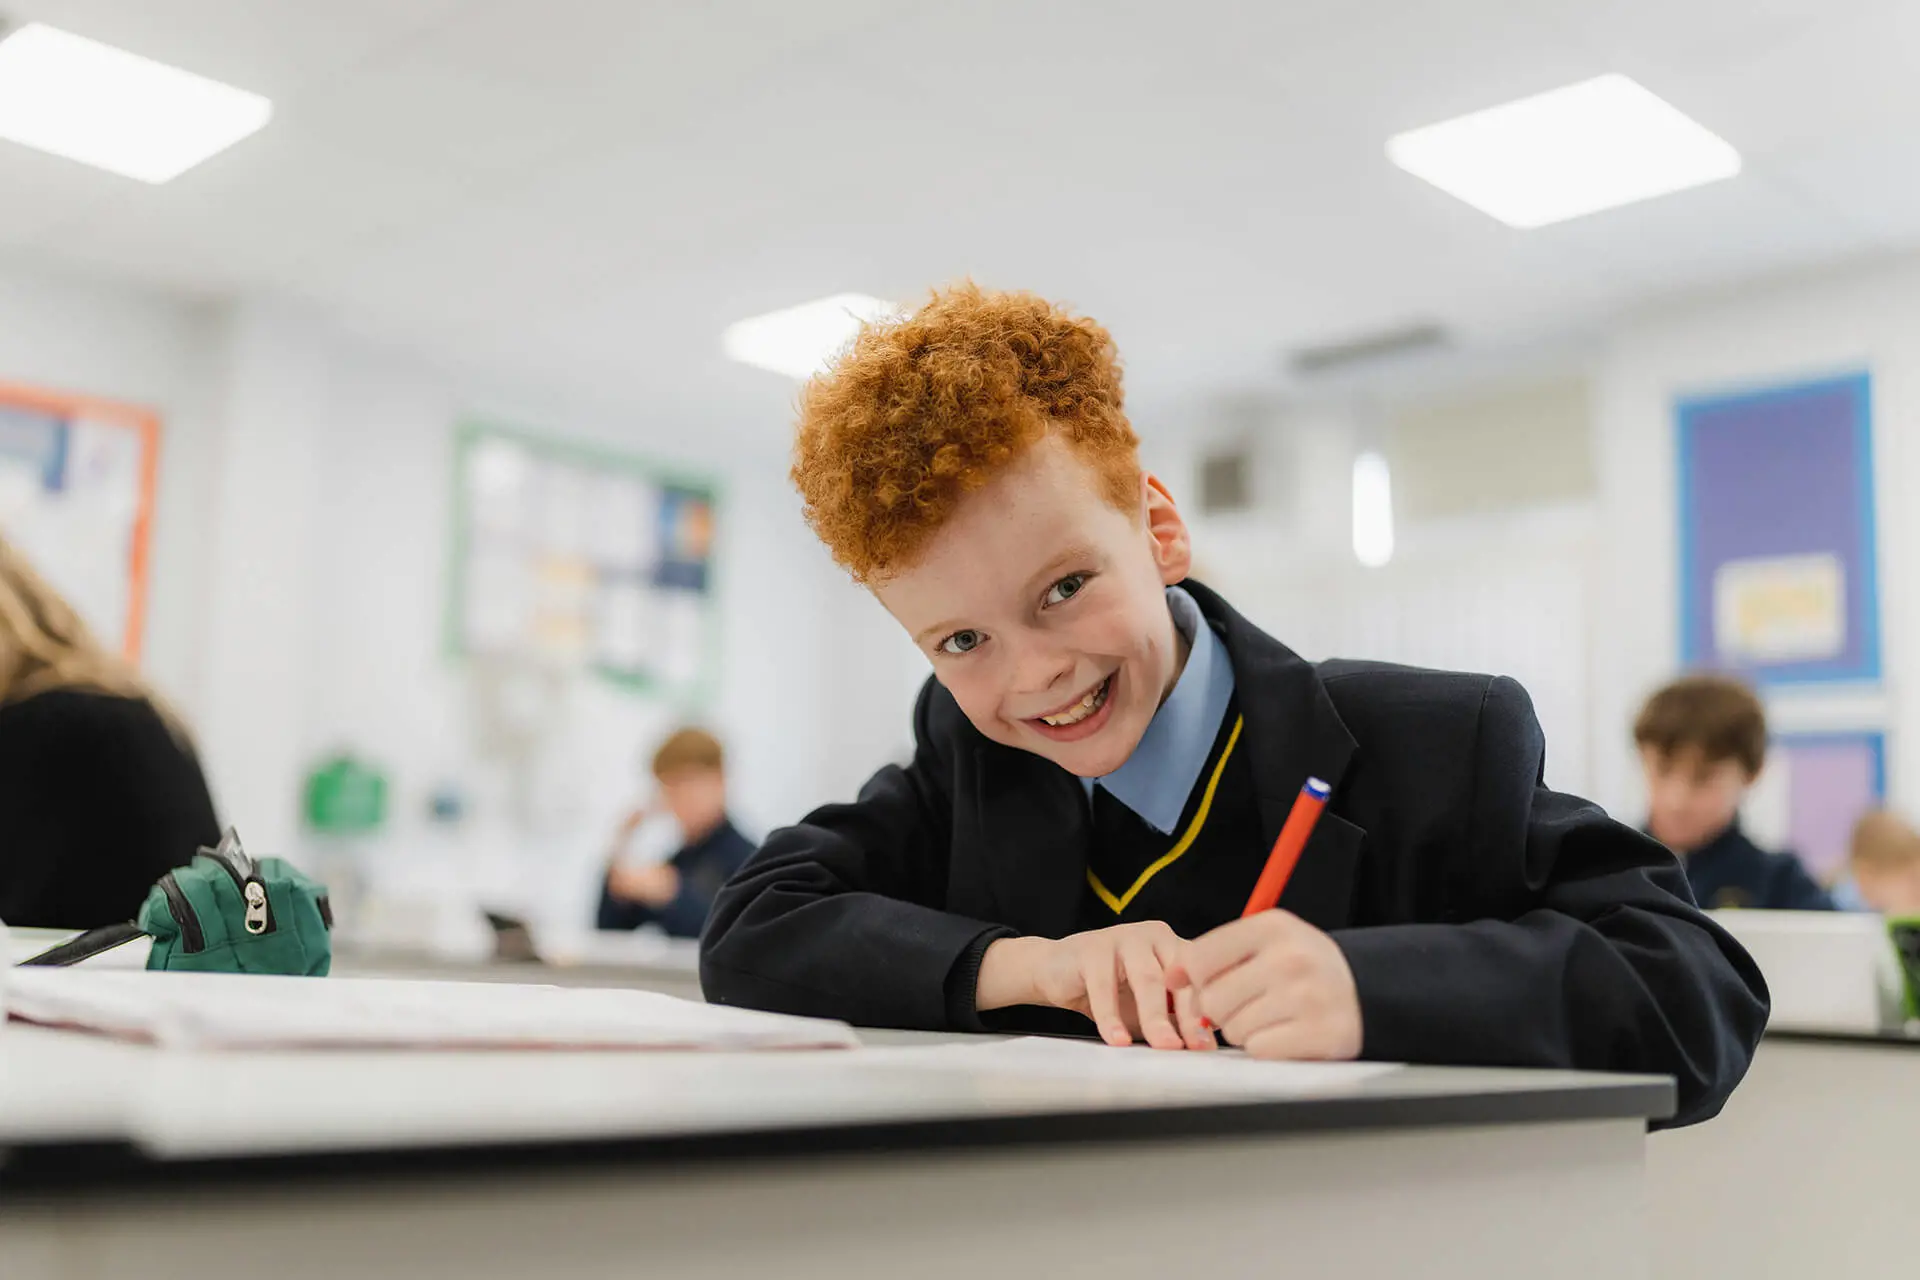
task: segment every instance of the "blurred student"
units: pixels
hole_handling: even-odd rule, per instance
[[[725,767],[722,745],[712,734],[697,728],[683,728],[669,737],[655,753],[651,767],[657,786],[654,800],[631,813],[618,831],[605,875],[596,927],[609,930],[630,930],[653,923],[674,937],[698,937],[718,890],[752,853],[753,845],[734,827],[727,814]],[[634,867],[623,861],[627,846],[639,827],[663,807],[680,828],[682,847],[663,863]]]
[[[155,882],[169,869],[190,861],[197,847],[217,845],[220,833],[205,779],[184,726],[123,660],[99,645],[71,606],[40,577],[11,545],[0,538],[0,920],[15,926],[84,929],[132,919]]]
[[[1725,676],[1702,674],[1684,677],[1662,688],[1645,703],[1633,728],[1649,793],[1648,832],[1680,856],[1697,903],[1708,908],[1832,910],[1834,903],[1793,854],[1763,851],[1742,832],[1738,809],[1764,765],[1768,736],[1764,708],[1748,686]]]
[[[1920,916],[1920,834],[1902,818],[1886,810],[1866,813],[1856,824],[1851,839],[1849,864],[1852,887],[1863,908],[1889,916]]]

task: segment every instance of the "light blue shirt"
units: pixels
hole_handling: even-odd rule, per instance
[[[1081,779],[1089,798],[1097,784],[1162,834],[1172,833],[1209,756],[1235,688],[1234,676],[1225,646],[1205,620],[1192,596],[1177,585],[1166,588],[1166,599],[1176,627],[1189,642],[1191,653],[1172,691],[1160,706],[1132,755],[1115,771],[1097,779]]]

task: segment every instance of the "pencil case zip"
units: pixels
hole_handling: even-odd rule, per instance
[[[196,954],[205,951],[205,936],[202,923],[178,883],[173,872],[169,871],[156,883],[166,899],[169,912],[180,929],[183,953]]]

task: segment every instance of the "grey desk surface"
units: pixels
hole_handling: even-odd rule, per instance
[[[1827,1031],[1770,1028],[1766,1034],[1770,1039],[1809,1041],[1871,1046],[1920,1048],[1920,1023],[1910,1022],[1903,1028],[1882,1030],[1877,1032]]]
[[[870,1032],[867,1051],[731,1054],[596,1052],[182,1052],[15,1024],[0,1033],[0,1188],[51,1191],[186,1177],[266,1179],[392,1170],[480,1170],[486,1167],[776,1158],[793,1155],[1220,1137],[1264,1134],[1661,1118],[1672,1112],[1672,1084],[1664,1078],[1514,1070],[1404,1068],[1354,1082],[1320,1083],[1301,1091],[1168,1075],[1069,1074],[971,1062],[947,1066],[910,1052],[951,1038]]]

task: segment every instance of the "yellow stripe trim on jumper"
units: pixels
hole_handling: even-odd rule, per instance
[[[1207,820],[1215,792],[1243,727],[1244,717],[1237,717],[1221,756],[1211,775],[1193,819],[1180,839],[1167,853],[1147,867],[1123,895],[1116,896],[1102,884],[1090,867],[1087,871],[1087,880],[1096,894],[1116,915],[1122,912],[1156,874],[1180,858],[1194,842]]]

